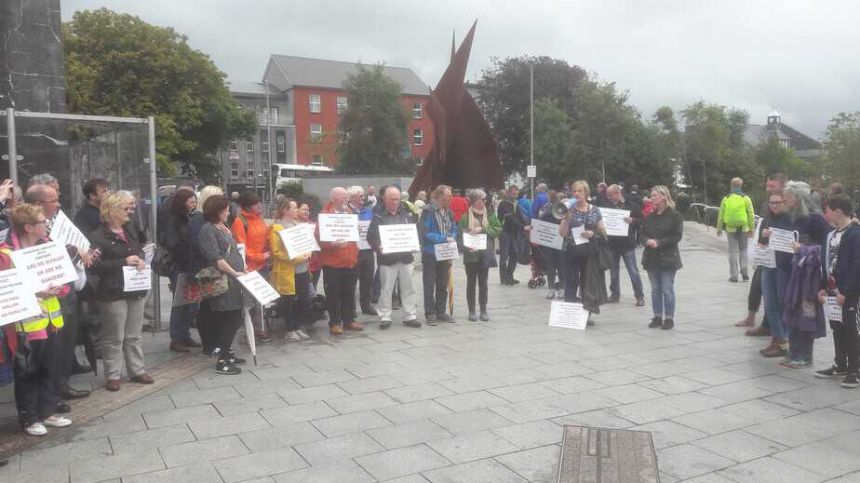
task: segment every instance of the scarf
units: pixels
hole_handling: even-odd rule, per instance
[[[478,228],[482,229],[485,233],[488,226],[488,217],[486,213],[486,209],[480,212],[473,208],[471,208],[468,213],[468,227],[470,234],[474,229]]]
[[[449,214],[449,210],[444,210],[439,207],[434,201],[431,205],[431,209],[436,219],[437,225],[441,234],[447,237],[450,233],[452,228],[452,218]]]

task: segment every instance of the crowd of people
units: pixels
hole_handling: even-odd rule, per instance
[[[489,322],[489,269],[498,267],[501,286],[515,286],[517,265],[528,265],[531,288],[546,285],[546,299],[582,304],[592,326],[602,304],[621,302],[620,266],[622,260],[631,281],[633,305],[644,308],[646,301],[636,250],[650,282],[651,315],[648,328],[670,330],[675,326],[675,275],[682,266],[679,244],[683,236],[683,220],[667,187],[655,186],[641,195],[637,186],[599,183],[593,194],[587,181],[577,180],[557,191],[539,183],[533,197],[514,186],[490,194],[478,187],[461,192],[443,184],[411,201],[398,187],[333,187],[325,204],[318,211],[311,199],[278,198],[272,213],[267,213],[255,192],[224,194],[221,188],[181,186],[157,206],[157,239],[150,241],[137,213],[141,201],[128,191],[113,191],[105,179],[91,179],[82,186],[86,201],[72,219],[91,244],[89,251],[67,246],[78,281],[36,293],[43,314],[4,327],[0,334],[0,383],[13,382],[21,427],[32,436],[45,435],[48,427],[70,426],[68,399],[87,398],[90,392],[69,386],[70,375],[95,369],[78,361],[75,347],[81,337],[103,362],[106,390],[120,391],[124,372],[133,384],[152,384],[141,343],[147,290],[125,290],[124,273],[131,268],[141,270],[150,264],[155,272],[169,278],[172,295],[169,329],[171,352],[200,351],[215,358],[216,374],[238,375],[245,360],[237,356],[232,344],[247,312],[258,344],[271,341],[283,323],[283,339],[292,344],[308,340],[317,320],[327,319],[331,337],[364,330],[358,312],[379,318],[379,330],[390,330],[396,310],[406,328],[457,322],[452,309],[452,259],[438,259],[437,244],[457,244],[466,274],[467,320]],[[783,358],[781,364],[794,369],[811,365],[814,338],[823,336],[828,317],[836,347],[835,365],[815,373],[821,377],[843,377],[843,387],[857,387],[858,379],[857,301],[860,294],[860,234],[850,197],[836,192],[817,201],[807,185],[774,173],[767,180],[768,201],[757,217],[740,179],[734,179],[719,212],[716,231],[727,233],[731,282],[750,281],[749,314],[737,326],[752,326],[763,298],[765,316],[761,327],[748,329],[747,335],[773,337],[761,356]],[[60,211],[59,182],[48,174],[34,177],[23,193],[8,180],[0,186],[0,238],[0,270],[14,267],[10,253],[50,241],[51,226]],[[350,240],[322,240],[317,220],[319,214],[348,214],[367,224],[366,244]],[[385,252],[381,226],[414,224],[421,250]],[[253,271],[263,274],[280,297],[272,307],[262,307],[251,299],[236,278]],[[750,277],[748,247],[765,250],[777,229],[795,234],[791,252],[776,251],[772,266],[757,262]],[[303,225],[314,233],[320,250],[292,254],[280,236],[282,231]],[[531,243],[536,220],[557,226],[559,245]],[[623,211],[626,234],[608,233],[603,210]],[[418,298],[412,277],[419,252],[423,283],[423,319],[419,318]],[[466,243],[465,237],[485,236],[486,244],[476,247]],[[836,303],[840,317],[824,311]]]

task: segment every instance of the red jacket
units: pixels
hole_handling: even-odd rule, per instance
[[[356,242],[348,242],[342,246],[338,246],[332,242],[320,242],[319,243],[321,250],[319,258],[320,263],[323,267],[344,268],[352,268],[356,266],[358,261],[358,246]],[[320,213],[324,214],[329,213],[336,213],[330,201],[323,208]],[[317,224],[315,231],[317,239],[319,241],[319,225]]]
[[[231,227],[231,231],[236,242],[245,244],[246,258],[246,268],[250,271],[254,271],[259,270],[265,266],[266,262],[266,254],[270,251],[269,246],[269,230],[265,222],[260,214],[253,212],[242,210],[239,216],[236,217]],[[243,217],[247,222],[247,230],[242,219]]]
[[[463,215],[468,211],[469,207],[469,203],[466,197],[460,196],[454,196],[451,200],[450,208],[453,214],[454,220],[458,223]]]

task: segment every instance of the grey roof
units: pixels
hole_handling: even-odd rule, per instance
[[[270,57],[278,67],[286,76],[291,86],[316,87],[335,89],[341,89],[348,75],[357,72],[357,63],[326,60],[274,54]],[[414,95],[429,95],[430,89],[410,68],[384,66],[384,74],[401,84],[403,94]]]
[[[265,96],[266,94],[265,84],[261,82],[253,82],[229,81],[229,89],[232,94],[250,94],[254,95]],[[277,94],[277,91],[270,86],[269,89],[269,94],[272,95]]]

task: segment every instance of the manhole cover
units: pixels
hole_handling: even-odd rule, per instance
[[[559,465],[558,483],[659,483],[657,464],[650,432],[612,429],[578,426],[565,426]]]

